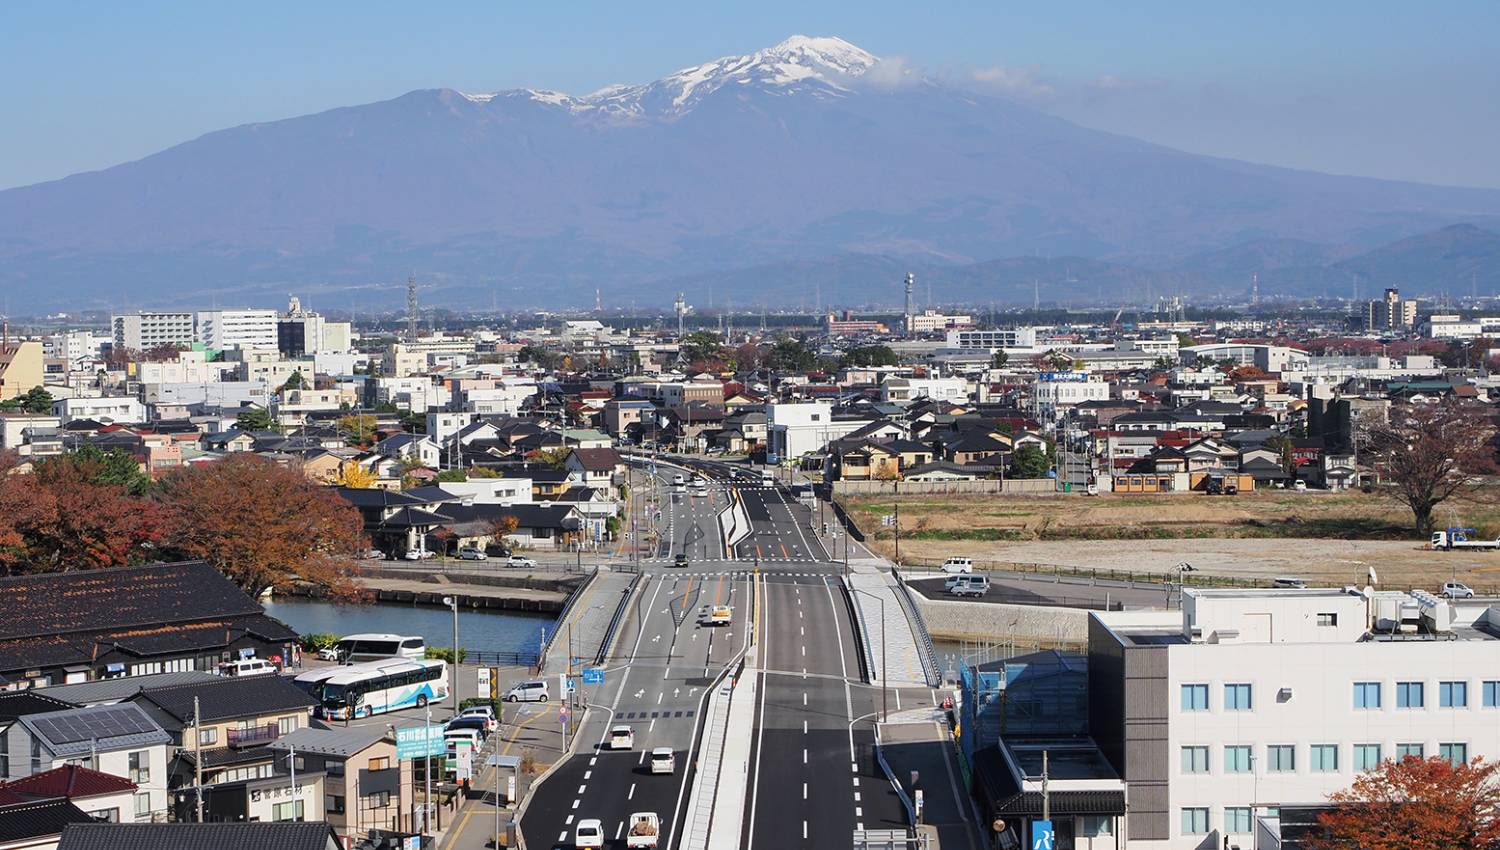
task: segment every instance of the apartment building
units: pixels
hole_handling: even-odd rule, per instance
[[[992,349],[1001,348],[1031,348],[1037,346],[1037,329],[1031,327],[981,330],[973,329],[952,329],[946,333],[946,345],[951,348],[971,349],[976,348]]]
[[[189,347],[195,340],[195,324],[192,312],[143,312],[112,316],[111,325],[114,349],[145,351],[167,345]]]
[[[276,350],[278,345],[277,330],[277,314],[275,310],[251,309],[202,311],[197,313],[197,331],[199,340],[208,348],[214,350],[243,349],[263,349]]]
[[[928,309],[921,313],[904,317],[907,334],[920,334],[937,332],[951,328],[972,326],[972,316],[959,314],[951,315]]]
[[[35,341],[13,342],[7,339],[0,347],[0,401],[12,399],[44,384],[44,363],[42,343]]]
[[[1262,590],[1184,590],[1181,611],[1096,613],[1089,615],[1089,732],[1128,788],[1127,842],[1131,848],[1267,846],[1279,836],[1281,807],[1317,806],[1385,759],[1439,756],[1456,762],[1500,753],[1500,610],[1483,603],[1453,603],[1424,592],[1361,592],[1350,589]]]

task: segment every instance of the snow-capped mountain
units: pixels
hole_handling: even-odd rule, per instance
[[[498,99],[527,99],[578,114],[630,117],[670,117],[686,113],[704,98],[722,89],[752,85],[765,91],[820,96],[840,96],[849,92],[852,84],[877,64],[879,58],[840,38],[795,35],[772,47],[742,56],[727,57],[682,70],[646,85],[614,85],[580,97],[554,91],[525,89],[482,94],[460,93],[471,102],[490,103]]]
[[[1081,127],[1010,101],[940,84],[885,86],[878,58],[840,39],[796,36],[770,48],[677,71],[655,81],[575,95],[533,89],[470,96],[448,89],[414,91],[386,101],[214,132],[132,163],[0,193],[0,286],[13,310],[198,304],[278,300],[294,288],[325,304],[393,305],[398,292],[369,289],[414,272],[445,287],[423,297],[432,303],[537,306],[591,302],[597,286],[610,304],[659,303],[680,287],[721,282],[719,303],[796,303],[815,274],[826,300],[900,300],[879,268],[971,266],[968,292],[1002,301],[1006,258],[1153,256],[1156,269],[1169,269],[1171,259],[1258,241],[1294,239],[1359,249],[1466,221],[1494,230],[1500,223],[1500,193],[1322,175],[1197,156]],[[1111,278],[1070,273],[1057,283],[1104,299],[1127,273]],[[1480,270],[1478,285],[1498,286]],[[1173,292],[1193,284],[1172,278]],[[1262,273],[1263,292],[1276,282]]]

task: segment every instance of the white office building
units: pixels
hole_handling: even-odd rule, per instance
[[[1036,414],[1041,419],[1054,419],[1061,410],[1089,401],[1102,401],[1110,399],[1110,385],[1099,376],[1084,372],[1039,372],[1032,386],[1032,398]]]
[[[1479,602],[1449,602],[1424,592],[1361,592],[1351,589],[1185,590],[1180,611],[1094,613],[1089,620],[1089,732],[1126,785],[1129,802],[1125,840],[1131,848],[1244,847],[1278,846],[1281,807],[1317,806],[1383,761],[1411,755],[1459,760],[1500,755],[1500,610]]]
[[[146,351],[166,345],[189,346],[195,341],[195,328],[193,314],[189,312],[137,312],[139,313],[113,316],[111,322],[113,346],[117,349]]]
[[[215,350],[242,349],[263,349],[276,350],[278,346],[277,329],[277,314],[276,310],[243,309],[204,311],[197,313],[197,331],[199,339],[207,348]]]
[[[1011,348],[1031,348],[1037,346],[1037,329],[1033,327],[981,330],[975,329],[953,329],[948,331],[946,337],[946,346],[952,348],[979,348],[988,349]]]
[[[825,402],[800,402],[796,403],[775,403],[767,405],[767,442],[768,460],[772,462],[797,457],[822,449],[830,441],[840,438],[869,423],[863,420],[833,421],[831,405]]]

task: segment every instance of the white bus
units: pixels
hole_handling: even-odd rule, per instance
[[[426,645],[423,637],[373,633],[351,635],[341,638],[334,646],[338,659],[347,663],[397,658],[419,661],[425,658]]]
[[[392,658],[337,667],[326,667],[306,672],[296,677],[294,683],[320,703],[314,710],[315,716],[331,719],[351,719],[438,702],[449,696],[449,680],[445,662],[438,660],[413,661],[408,659]]]

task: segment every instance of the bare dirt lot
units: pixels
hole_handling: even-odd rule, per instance
[[[1169,574],[1183,561],[1205,575],[1263,578],[1291,576],[1332,584],[1364,583],[1367,566],[1376,568],[1382,587],[1437,586],[1455,576],[1479,590],[1500,591],[1500,551],[1445,552],[1428,550],[1412,529],[1410,514],[1403,505],[1379,495],[1282,492],[1226,497],[1192,495],[1013,497],[903,497],[900,502],[902,560],[937,561],[958,554],[997,566],[1060,567]],[[890,558],[894,553],[894,534],[879,519],[896,511],[889,496],[846,500],[846,504],[875,549]],[[1439,525],[1472,525],[1493,536],[1500,523],[1496,506],[1465,501],[1439,507],[1436,517]]]

